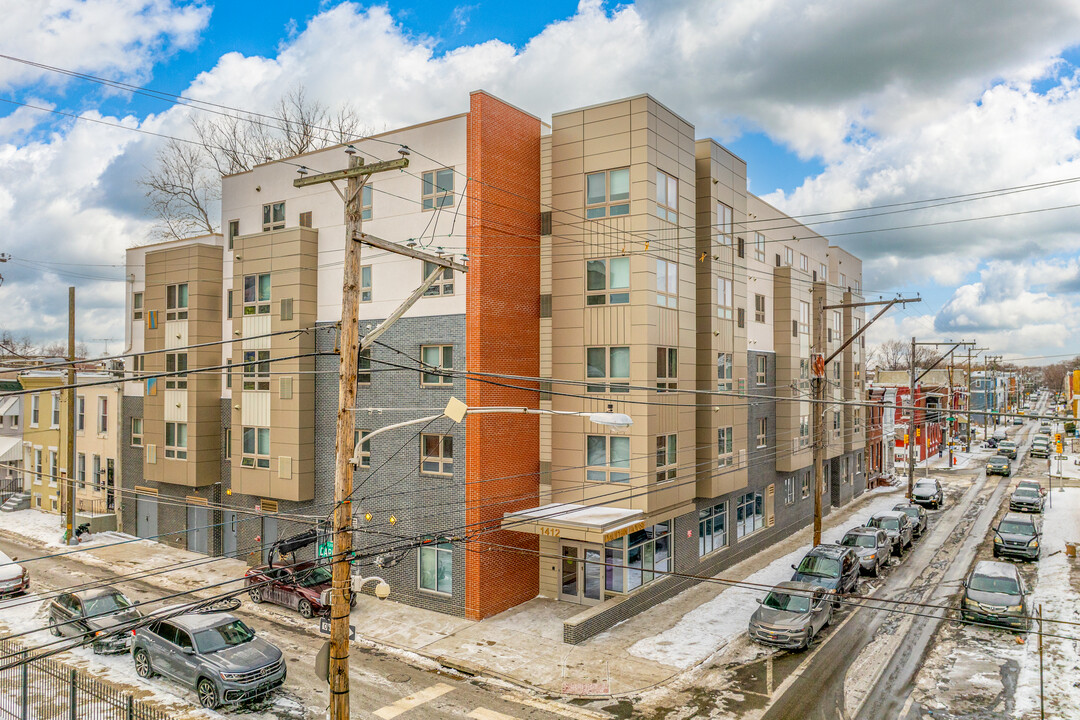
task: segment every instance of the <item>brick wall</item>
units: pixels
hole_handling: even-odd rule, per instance
[[[539,345],[540,121],[481,91],[471,93],[468,126],[468,251],[470,258],[467,301],[468,370],[534,376],[540,372]],[[467,418],[470,442],[467,448],[466,521],[472,529],[494,527],[506,512],[537,506],[539,494],[539,424],[536,416],[489,415]],[[466,617],[479,620],[525,601],[538,594],[537,537],[510,531],[492,531],[481,536],[488,544],[474,542],[466,545]],[[538,407],[538,392],[510,389],[473,381],[467,385],[466,402],[470,407],[513,406]],[[500,544],[533,552],[524,554],[495,546]],[[514,382],[522,387],[537,388],[536,383]]]

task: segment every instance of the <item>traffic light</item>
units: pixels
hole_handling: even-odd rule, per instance
[[[919,439],[921,436],[921,428],[916,428],[916,432],[915,433],[916,439]]]

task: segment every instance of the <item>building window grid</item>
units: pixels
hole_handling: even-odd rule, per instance
[[[187,459],[187,423],[165,422],[165,448],[164,453],[166,458],[175,459]]]
[[[108,431],[108,398],[101,395],[98,399],[98,419],[97,434],[106,434]]]
[[[100,490],[102,486],[101,478],[102,472],[102,457],[96,454],[91,457],[93,458],[90,482],[92,490]]]
[[[371,368],[371,348],[365,348],[358,353],[358,368],[357,379],[358,385],[369,385],[372,379]]]
[[[371,220],[373,216],[373,186],[369,183],[365,183],[361,190],[361,220]]]
[[[755,232],[754,241],[755,255],[755,259],[760,262],[765,262],[766,260],[765,242],[766,243],[765,235],[759,232]]]
[[[703,557],[727,545],[726,524],[727,505],[725,501],[698,511],[698,545],[699,557]]]
[[[660,170],[656,170],[656,194],[657,216],[661,219],[674,223],[678,223],[678,179]]]
[[[733,317],[733,285],[732,280],[722,277],[718,279],[717,293],[718,291],[717,302],[718,309],[717,312],[719,318],[731,320]]]
[[[762,493],[750,492],[738,496],[736,502],[736,524],[737,538],[741,539],[764,527],[764,506]]]
[[[360,302],[371,302],[373,297],[372,290],[372,269],[371,265],[361,266],[361,291]]]
[[[84,453],[78,453],[77,458],[77,484],[80,489],[85,489],[86,485],[86,457]]]
[[[671,568],[672,547],[670,530],[671,522],[662,522],[631,533],[627,536],[605,543],[605,562],[606,568],[605,589],[611,592],[630,592],[659,578],[663,577]]]
[[[801,499],[807,499],[810,495],[810,491],[811,481],[808,473],[804,473],[800,480],[800,493]]]
[[[796,480],[794,476],[785,478],[784,482],[785,488],[785,505],[791,505],[795,503],[795,480]]]
[[[587,385],[586,391],[592,393],[629,393],[630,360],[630,347],[588,347],[586,351],[586,379],[590,381],[603,382],[603,384]]]
[[[85,396],[79,395],[76,399],[76,409],[75,428],[77,432],[84,432],[85,428]]]
[[[767,447],[768,441],[768,418],[759,418],[757,426],[756,443],[756,448],[761,449]]]
[[[630,174],[628,168],[619,168],[606,171],[591,173],[586,176],[586,219],[595,219],[628,215],[630,211]]]
[[[38,427],[39,423],[40,407],[40,397],[37,393],[31,396],[31,400],[30,423],[31,427]]]
[[[228,249],[230,250],[234,249],[235,240],[239,235],[239,219],[229,220],[228,229]]]
[[[365,468],[369,468],[371,463],[370,441],[365,439],[372,431],[359,429],[354,431],[354,445],[360,445],[360,451],[358,457],[358,467]]]
[[[675,391],[678,387],[678,348],[656,347],[656,365],[657,387],[658,392]]]
[[[661,483],[674,480],[677,475],[677,434],[659,435],[656,440],[656,482]]]
[[[243,354],[244,365],[243,370],[243,390],[269,391],[270,387],[270,350],[245,350]]]
[[[723,467],[734,465],[733,436],[733,427],[728,426],[718,428],[718,466]]]
[[[134,292],[132,296],[132,320],[141,320],[143,317],[143,302],[144,296],[143,292]]]
[[[801,335],[809,335],[810,325],[810,303],[806,301],[799,301],[799,313],[798,330]]]
[[[441,276],[437,276],[435,282],[424,292],[424,297],[451,296],[454,294],[455,284],[453,270],[450,268],[443,268],[435,263],[424,260],[422,266],[423,274],[421,280],[424,281],[433,273],[441,270]]]
[[[453,345],[426,345],[421,347],[421,360],[427,366],[442,372],[449,373],[453,371]],[[445,386],[453,384],[453,375],[425,372],[421,374],[421,386]]]
[[[187,376],[188,364],[188,354],[185,352],[177,353],[165,353],[165,369],[166,373],[177,373],[179,374],[166,376],[165,381],[165,385],[166,389],[186,389],[188,384]]]
[[[421,194],[422,210],[425,211],[452,206],[454,202],[454,171],[451,167],[422,172],[422,190]]]
[[[453,475],[453,437],[449,435],[423,434],[421,438],[421,470],[424,474],[441,475]]]
[[[588,435],[586,439],[586,480],[595,482],[628,483],[630,478],[630,438],[622,436]]]
[[[678,262],[658,258],[657,263],[657,305],[663,307],[676,308],[678,304]]]
[[[767,382],[767,357],[764,355],[758,355],[756,359],[756,366],[755,381],[758,386],[764,386]]]
[[[263,231],[268,231],[282,229],[285,227],[285,202],[283,201],[263,205]]]
[[[807,255],[800,253],[800,269],[805,272],[809,272],[809,259]]]
[[[733,353],[720,352],[717,357],[717,369],[718,391],[729,391],[733,390]]]
[[[49,483],[51,486],[55,486],[59,477],[58,472],[58,451],[54,450],[49,450],[49,469],[50,467]]]
[[[60,424],[60,397],[58,393],[52,393],[51,398],[51,428],[58,428]]]
[[[418,587],[422,590],[448,596],[452,594],[453,574],[453,545],[448,542],[436,542],[434,537],[426,537],[423,544],[419,550],[418,573]]]
[[[628,304],[630,300],[630,257],[615,257],[611,258],[591,259],[586,261],[586,305],[593,306],[623,304]]]
[[[718,201],[717,208],[717,214],[719,237],[720,244],[729,246],[732,244],[733,228],[733,209],[724,203]]]
[[[793,249],[789,247],[785,247],[784,252],[784,263],[786,266],[793,267],[794,265],[794,253]]]
[[[242,428],[242,449],[241,466],[250,468],[269,469],[270,465],[270,428],[262,427],[246,427]]]
[[[166,285],[166,320],[184,320],[188,318],[189,296],[189,287],[187,283]]]
[[[143,447],[143,418],[133,418],[131,420],[131,441],[130,443],[132,447]]]
[[[756,323],[766,323],[766,300],[765,295],[755,294],[755,314],[754,318]]]
[[[271,275],[267,273],[244,275],[244,283],[243,298],[244,304],[243,315],[270,314],[271,288]]]

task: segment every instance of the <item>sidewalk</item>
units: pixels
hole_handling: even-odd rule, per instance
[[[476,622],[362,595],[352,616],[358,639],[422,665],[434,663],[469,674],[482,675],[551,694],[580,696],[628,694],[661,685],[714,656],[744,630],[763,590],[704,582],[576,646],[562,642],[563,621],[581,611],[583,607],[539,597],[486,620]],[[169,567],[208,558],[180,549],[144,540],[111,547],[104,544],[130,537],[115,533],[99,534],[79,560],[125,574]],[[808,527],[723,572],[724,579],[771,585],[791,577],[790,564],[797,563],[809,548],[813,531]],[[165,591],[191,590],[242,576],[248,566],[240,560],[219,559],[189,568],[181,568],[147,579]],[[823,541],[833,541],[846,528],[860,523],[871,514],[903,500],[900,488],[885,487],[872,490],[824,519]],[[0,534],[48,548],[60,549],[57,517],[33,509],[0,516]],[[244,610],[318,634],[317,623],[269,606],[244,603]]]

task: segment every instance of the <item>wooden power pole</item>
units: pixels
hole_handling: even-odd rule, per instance
[[[67,407],[65,422],[67,434],[65,446],[65,459],[66,465],[64,489],[65,493],[65,514],[66,540],[69,545],[77,544],[74,529],[76,498],[75,439],[76,395],[75,384],[76,380],[75,357],[75,287],[71,286],[69,290],[68,355],[68,364],[65,395]]]

